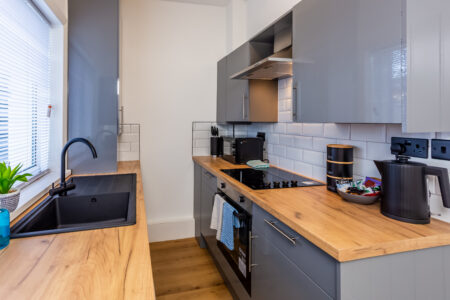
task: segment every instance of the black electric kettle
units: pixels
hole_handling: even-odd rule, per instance
[[[394,219],[410,223],[419,224],[426,224],[430,223],[430,211],[426,175],[433,175],[438,177],[443,203],[445,207],[450,208],[450,186],[448,170],[444,168],[429,166],[425,164],[416,162],[411,162],[407,156],[396,155],[396,160],[374,161],[382,177],[381,213],[386,216]]]

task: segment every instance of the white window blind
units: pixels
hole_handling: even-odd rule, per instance
[[[7,161],[13,166],[21,163],[26,171],[36,175],[48,169],[49,145],[49,119],[46,114],[50,100],[51,56],[50,58],[51,41],[50,36],[51,26],[32,3],[26,0],[0,0],[0,161]]]

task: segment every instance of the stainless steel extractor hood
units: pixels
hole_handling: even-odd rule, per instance
[[[268,80],[281,79],[285,78],[292,77],[292,60],[291,49],[286,49],[270,56],[252,65],[237,73],[234,74],[229,78],[234,79],[240,79],[245,80],[249,79]]]

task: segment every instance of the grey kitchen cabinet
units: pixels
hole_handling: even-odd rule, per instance
[[[253,263],[257,265],[252,269],[252,299],[263,300],[271,300],[275,299],[284,300],[296,299],[309,300],[328,300],[332,299],[299,268],[293,263],[282,253],[275,246],[272,241],[268,240],[264,235],[257,231],[253,232],[257,236],[253,242]]]
[[[68,138],[84,137],[91,141],[97,150],[98,158],[94,160],[84,144],[74,144],[68,152],[68,168],[75,174],[113,172],[117,170],[118,98],[117,82],[119,77],[119,0],[69,0],[68,5],[69,20],[68,27],[69,34],[68,65]]]
[[[227,57],[222,58],[217,64],[217,109],[216,122],[221,123],[227,123],[227,77]]]
[[[293,76],[295,121],[306,122],[366,123],[402,123],[402,104],[405,92],[404,82],[405,78],[405,30],[403,30],[403,0],[303,0],[293,8]]]
[[[232,75],[240,71],[254,63],[270,55],[273,49],[271,44],[258,42],[247,42],[232,52],[218,63],[218,89],[217,106],[217,122],[223,122],[224,118],[226,122],[276,122],[278,118],[278,88],[277,81],[253,80],[230,79]],[[225,64],[226,60],[226,73],[224,72]],[[225,100],[224,95],[226,95],[226,103],[224,104]],[[223,74],[226,74],[225,79]],[[226,86],[226,91],[223,90]],[[223,112],[224,108],[226,112]]]
[[[194,163],[194,209],[195,231],[195,237],[200,247],[203,248],[205,247],[204,241],[201,235],[201,212],[202,190],[202,168],[198,164]]]
[[[202,169],[201,197],[201,202],[200,231],[201,235],[204,239],[208,247],[217,247],[216,236],[216,231],[210,228],[212,211],[213,207],[214,199],[215,194],[217,190],[217,178],[205,169]]]
[[[422,1],[418,0],[407,0],[406,5],[407,57],[407,92],[405,112],[406,117],[403,131],[412,132],[445,132],[450,131],[450,119],[448,115],[450,111],[450,87],[449,83],[450,73],[450,2],[439,0]]]
[[[407,300],[419,300],[423,299],[446,300],[450,299],[450,246],[445,246],[381,256],[345,262],[339,262],[317,247],[273,216],[256,205],[253,205],[253,225],[252,264],[257,265],[252,268],[252,298],[257,300],[274,299],[306,299],[332,299],[347,300],[362,299],[373,300],[384,299]]]

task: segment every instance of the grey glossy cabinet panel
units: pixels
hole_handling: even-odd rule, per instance
[[[227,64],[227,57],[222,58],[217,64],[217,110],[216,121],[219,123],[225,123],[227,120]]]
[[[253,233],[258,237],[253,240],[253,258],[252,262],[257,265],[252,269],[252,299],[263,300],[274,300],[272,299],[285,300],[297,299],[306,300],[328,300],[332,299],[301,270],[274,246],[273,242],[268,240],[260,232],[256,231]]]
[[[98,159],[93,160],[90,151],[82,144],[74,144],[69,151],[68,158],[68,166],[74,174],[110,172],[117,170],[118,99],[117,91],[119,46],[119,5],[118,0],[69,0],[68,5],[70,23],[68,23],[69,38],[68,121],[68,138],[83,137],[91,141],[98,153]]]
[[[384,123],[402,123],[402,102],[404,93],[405,43],[402,13],[404,0],[303,0],[293,8],[293,64],[296,110],[296,121],[307,122]]]
[[[201,234],[205,240],[209,247],[216,247],[216,231],[211,229],[210,228],[211,218],[213,206],[214,197],[217,190],[217,179],[215,176],[203,169],[202,170],[202,184],[201,209],[200,228]]]
[[[195,231],[195,237],[200,247],[205,248],[204,242],[201,236],[201,212],[202,190],[202,168],[198,164],[194,163],[194,209]]]
[[[227,98],[226,113],[227,121],[232,122],[243,122],[248,120],[248,109],[249,87],[248,80],[240,80],[230,79],[230,76],[250,65],[249,43],[246,43],[231,53],[227,57]]]
[[[450,131],[450,119],[448,115],[450,111],[450,87],[449,83],[450,73],[450,2],[438,0],[421,1],[417,0],[407,0],[407,41],[408,63],[406,117],[404,129],[408,132],[445,132]]]

